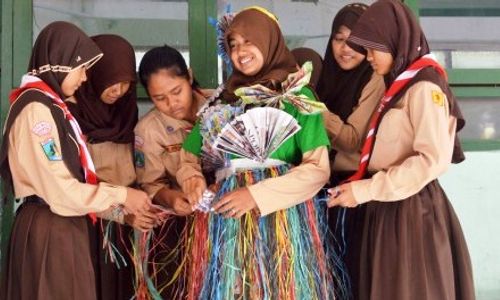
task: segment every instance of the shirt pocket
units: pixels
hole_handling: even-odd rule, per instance
[[[397,142],[401,136],[404,120],[405,122],[406,115],[404,111],[400,109],[390,109],[385,115],[382,120],[377,133],[376,139],[381,142],[390,143]]]
[[[180,159],[180,149],[181,144],[179,144],[179,148],[177,145],[164,146],[164,150],[161,156],[162,162],[168,174],[175,177],[176,172],[179,167]]]

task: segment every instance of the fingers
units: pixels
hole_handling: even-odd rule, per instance
[[[341,206],[342,202],[342,199],[339,197],[335,197],[331,196],[330,199],[329,201],[328,199],[327,205],[329,208],[337,206]]]
[[[186,193],[186,197],[191,205],[194,205],[199,202],[205,189],[206,189],[206,184],[204,178],[198,177],[197,175],[186,180],[183,185],[185,188],[184,192]]]
[[[240,218],[246,213],[251,210],[245,205],[244,201],[242,202],[239,196],[238,192],[233,192],[226,195],[218,202],[213,206],[213,210],[220,214],[222,214],[227,218]]]
[[[215,205],[211,208],[219,213],[223,213],[230,209],[230,207],[226,207],[228,203],[230,203],[232,199],[232,194],[234,193],[228,193],[219,200]]]
[[[193,212],[193,208],[189,201],[187,199],[180,197],[176,197],[178,198],[174,199],[174,203],[173,208],[176,213],[177,214],[182,216],[191,214]]]

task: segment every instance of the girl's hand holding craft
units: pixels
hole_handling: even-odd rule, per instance
[[[152,202],[148,195],[143,191],[131,188],[127,188],[127,193],[125,203],[123,204],[125,209],[126,213],[131,214],[136,214],[134,215],[142,214],[150,209]]]
[[[253,197],[249,191],[247,187],[240,188],[232,192],[227,194],[211,208],[218,213],[225,214],[226,217],[231,218],[239,218],[248,212],[257,207],[257,205]]]
[[[339,206],[344,207],[348,207],[352,208],[360,205],[356,201],[353,194],[351,184],[347,183],[341,185],[334,188],[329,189],[328,192],[330,196],[326,206],[330,207]]]
[[[196,204],[201,200],[203,192],[205,191],[206,187],[206,182],[204,178],[200,176],[194,176],[185,180],[182,184],[182,189],[185,194],[185,196],[188,200],[191,205],[195,205]]]
[[[146,211],[142,214],[137,215],[131,214],[125,215],[124,218],[125,223],[126,223],[131,226],[138,230],[145,232],[146,232],[152,229],[160,224],[162,220],[159,219],[157,215],[153,212],[149,211]]]

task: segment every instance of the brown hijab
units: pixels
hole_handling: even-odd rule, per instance
[[[343,7],[337,14],[333,20],[331,32],[324,58],[322,70],[317,89],[316,88],[320,101],[324,102],[329,110],[337,115],[345,122],[359,101],[363,89],[372,77],[373,70],[365,58],[358,67],[350,70],[343,70],[339,65],[333,56],[332,41],[342,25],[352,30],[358,20],[368,7],[366,4],[354,3]],[[359,49],[361,47],[357,47],[352,49],[365,55],[366,51]]]
[[[86,34],[73,24],[61,21],[57,21],[46,26],[39,34],[33,47],[28,69],[28,73],[38,77],[48,85],[63,99],[66,98],[61,89],[62,83],[69,71],[84,64],[89,68],[101,58],[102,54],[100,50],[96,45]]]
[[[135,55],[133,47],[123,38],[117,35],[105,34],[92,37],[93,41],[97,44],[104,54],[103,58],[88,72],[88,79],[75,94],[78,103],[67,103],[70,110],[77,120],[83,132],[91,143],[110,141],[118,143],[131,143],[135,137],[133,131],[138,119],[136,88]],[[126,80],[131,83],[127,93],[111,105],[101,101],[100,96],[105,89],[115,84]]]
[[[74,25],[66,22],[58,21],[48,25],[41,31],[36,40],[32,52],[27,73],[38,77],[63,99],[66,98],[61,89],[61,85],[68,72],[84,64],[89,68],[102,57],[102,53],[95,43],[82,31]],[[9,137],[10,130],[16,119],[25,106],[32,102],[41,102],[50,109],[58,130],[63,161],[75,178],[85,183],[85,176],[83,172],[79,156],[79,149],[75,142],[76,138],[72,129],[62,110],[54,105],[49,97],[37,90],[29,90],[21,95],[12,105],[6,123],[0,154],[0,173],[2,180],[4,201],[12,190],[13,185],[8,158]]]
[[[291,52],[297,62],[298,66],[302,66],[305,63],[309,61],[312,63],[313,68],[309,84],[312,88],[316,89],[320,76],[322,68],[323,61],[321,56],[314,50],[310,48],[304,47],[300,47],[291,50]]]
[[[222,98],[227,101],[234,101],[236,97],[233,92],[239,87],[260,84],[273,89],[278,89],[280,83],[286,79],[289,74],[297,71],[297,65],[293,56],[287,47],[277,21],[262,10],[257,8],[248,8],[238,13],[234,18],[231,24],[225,34],[225,48],[227,53],[230,54],[229,43],[229,38],[232,33],[237,33],[241,35],[256,46],[262,52],[264,59],[264,64],[259,73],[253,76],[247,76],[235,69],[225,84],[225,90],[222,95]]]
[[[384,76],[386,86],[389,87],[399,74],[403,72],[417,59],[426,54],[430,53],[429,47],[425,36],[415,17],[409,8],[400,1],[394,0],[379,0],[370,6],[355,26],[347,42],[367,48],[389,53],[394,57],[394,64],[389,74]],[[445,93],[449,102],[450,112],[453,116],[457,118],[457,132],[464,128],[465,122],[457,101],[452,92],[447,82],[434,68],[429,67],[422,70],[397,94],[393,98],[387,107],[386,111],[392,107],[405,93],[414,83],[421,81],[429,81],[438,85]],[[452,162],[457,163],[465,159],[458,137],[456,136]]]

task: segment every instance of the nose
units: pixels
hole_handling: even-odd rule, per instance
[[[371,51],[369,49],[367,52],[366,59],[368,62],[372,62],[373,60],[373,55]]]
[[[83,70],[81,78],[82,82],[83,82],[87,81],[86,68],[83,68]]]

